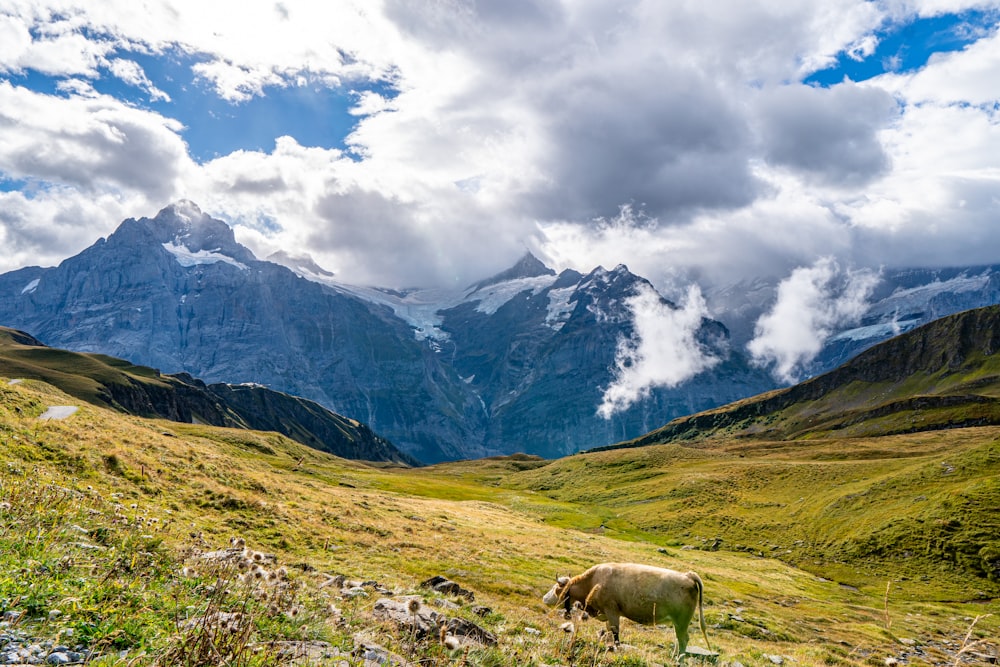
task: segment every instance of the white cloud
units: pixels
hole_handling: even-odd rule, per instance
[[[918,72],[816,90],[798,82],[844,53],[871,53],[874,31],[891,20],[989,3],[838,0],[820,3],[746,2],[690,3],[521,0],[506,2],[238,2],[9,0],[0,11],[0,70],[13,74],[30,68],[64,77],[61,97],[30,93],[13,82],[0,87],[0,171],[68,198],[73,191],[150,204],[127,213],[148,216],[172,197],[186,197],[238,224],[237,234],[257,251],[306,252],[350,279],[398,286],[417,283],[465,284],[508,265],[529,245],[557,266],[584,269],[624,262],[662,287],[767,272],[782,274],[829,254],[845,265],[997,261],[1000,135],[993,101],[999,97],[996,34],[986,34],[964,51],[938,57]],[[199,166],[190,159],[178,121],[108,99],[90,85],[108,74],[160,94],[127,53],[196,55],[195,74],[223,99],[239,102],[282,86],[340,85],[345,93],[381,82],[388,90],[353,93],[357,128],[346,140],[352,155],[278,138],[271,152],[238,151]],[[644,222],[613,222],[622,203],[650,216]],[[54,208],[38,204],[36,224],[46,226]],[[13,259],[1,258],[0,270],[17,267]]]
[[[107,194],[84,193],[72,188],[49,188],[27,194],[20,192],[0,192],[0,246],[4,249],[3,256],[7,270],[28,266],[53,266],[93,244],[97,237],[109,235],[123,219],[134,215],[136,211],[148,210],[154,203],[140,196],[123,197]]]
[[[159,200],[179,195],[182,189],[179,185],[191,165],[185,145],[178,135],[180,124],[153,113],[131,107],[111,97],[93,94],[65,97],[39,94],[0,80],[0,171],[14,178],[53,183],[87,192],[114,193],[141,193],[145,197]]]
[[[867,307],[867,300],[879,280],[878,274],[870,270],[844,271],[830,258],[822,258],[810,267],[798,267],[778,286],[777,299],[770,310],[757,321],[754,338],[747,347],[755,362],[763,366],[769,366],[777,379],[789,383],[797,381],[803,366],[813,360],[835,328],[857,323]]]
[[[692,285],[688,289],[685,301],[677,309],[665,302],[652,287],[644,286],[626,302],[633,315],[634,333],[631,339],[620,339],[617,349],[615,379],[604,391],[597,413],[607,419],[645,397],[656,387],[674,387],[718,363],[719,359],[707,351],[697,338],[697,333],[708,312],[698,286]]]
[[[114,58],[109,63],[109,70],[117,77],[127,84],[137,87],[149,93],[151,99],[169,102],[171,98],[166,93],[158,89],[148,78],[140,65],[134,61],[120,58]]]

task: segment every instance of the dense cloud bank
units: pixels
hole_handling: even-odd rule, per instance
[[[935,266],[997,262],[1000,243],[1000,128],[1000,37],[996,27],[1000,3],[951,0],[931,3],[848,0],[794,5],[735,1],[720,3],[501,1],[432,3],[284,1],[243,7],[165,0],[141,7],[123,0],[100,3],[48,0],[6,4],[0,14],[0,240],[5,248],[0,270],[59,263],[128,217],[146,215],[184,197],[234,225],[239,239],[263,258],[279,250],[310,257],[344,281],[364,284],[463,286],[511,264],[528,247],[555,269],[627,265],[673,299],[683,300],[694,280],[704,288],[765,274],[785,282],[769,317],[761,322],[753,351],[788,379],[812,348],[781,314],[796,298],[809,314],[797,322],[802,332],[822,332],[829,321],[852,317],[851,300],[865,296],[864,277],[884,266]],[[272,142],[197,159],[191,99],[212,101],[212,114],[237,114],[259,99],[317,100],[317,91],[335,92],[348,107],[341,142],[307,146],[277,120]],[[912,22],[950,16],[940,29],[961,37],[961,48],[941,52],[903,71],[877,52],[881,41]],[[882,57],[886,71],[858,82],[845,77],[822,86],[809,77],[828,68]],[[185,63],[178,83],[156,69],[166,62]],[[641,392],[644,381],[623,370],[620,387]],[[832,271],[850,278],[836,289],[825,276]],[[636,341],[624,357],[653,354]]]

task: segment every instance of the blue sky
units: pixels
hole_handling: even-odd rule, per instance
[[[331,87],[322,82],[305,80],[285,85],[272,85],[265,88],[262,95],[236,102],[220,98],[209,82],[194,77],[191,66],[207,60],[207,56],[172,49],[162,54],[153,55],[116,50],[112,57],[126,59],[137,63],[154,86],[169,98],[151,96],[148,91],[114,76],[104,75],[92,81],[95,91],[178,120],[185,126],[180,133],[189,146],[192,159],[202,162],[240,150],[272,151],[277,137],[285,135],[293,137],[302,145],[350,150],[344,141],[360,119],[349,111],[356,104],[358,92],[372,90],[391,97],[391,90],[386,84],[366,81],[364,86]],[[60,94],[58,86],[65,78],[28,70],[10,77],[13,83],[47,94]]]
[[[449,3],[412,3],[401,0],[282,0],[272,3],[104,0],[0,2],[0,244],[0,272],[34,264],[53,265],[107,235],[126,217],[150,216],[175,200],[186,199],[233,225],[238,239],[262,258],[276,251],[309,256],[344,282],[387,286],[461,287],[506,268],[529,249],[554,269],[625,265],[680,302],[694,285],[711,299],[719,287],[757,279],[812,290],[777,346],[804,351],[837,319],[852,316],[838,292],[885,267],[962,266],[1000,262],[1000,0],[828,0],[819,4],[729,0],[710,3],[652,3],[639,0],[459,0]]]
[[[843,52],[837,55],[835,65],[818,71],[805,78],[805,83],[827,86],[839,83],[846,77],[854,81],[864,81],[888,72],[912,72],[924,67],[933,54],[938,54],[959,51],[983,37],[983,30],[989,30],[997,21],[997,11],[969,10],[961,12],[922,17],[914,16],[903,21],[890,23],[874,32],[877,43],[873,53],[864,57]]]

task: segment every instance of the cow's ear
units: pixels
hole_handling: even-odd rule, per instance
[[[567,576],[561,576],[557,578],[557,582],[559,586],[564,586],[569,582],[570,578]]]

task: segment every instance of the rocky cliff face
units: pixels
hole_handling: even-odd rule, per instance
[[[155,218],[126,219],[115,233],[52,269],[25,269],[0,276],[0,322],[30,332],[52,346],[114,355],[169,372],[188,372],[209,382],[256,383],[314,400],[336,412],[364,421],[418,459],[430,461],[488,454],[482,445],[482,413],[477,400],[438,356],[415,340],[409,327],[390,312],[307,280],[276,264],[256,260],[250,251],[236,243],[230,227],[201,213],[193,204],[182,202],[162,210]]]
[[[613,381],[618,344],[634,335],[633,316],[626,303],[639,287],[653,288],[623,267],[583,275],[571,270],[557,276],[529,253],[512,268],[456,294],[403,293],[341,285],[305,258],[275,257],[289,267],[257,260],[248,249],[238,244],[227,224],[206,216],[191,202],[178,202],[151,218],[125,220],[115,233],[53,269],[27,268],[0,276],[0,322],[31,332],[52,346],[115,355],[171,373],[186,372],[212,383],[254,383],[316,401],[331,410],[369,425],[404,451],[425,462],[519,452],[557,456],[634,437],[677,417],[771,387],[774,382],[730,349],[726,328],[706,319],[699,330],[700,344],[720,359],[716,368],[674,388],[652,390],[646,398],[606,420],[596,413],[604,390]]]
[[[640,289],[653,290],[651,284],[620,266],[610,271],[599,267],[586,276],[570,270],[557,275],[529,259],[521,260],[519,273],[506,273],[476,285],[461,304],[441,311],[441,329],[449,335],[454,366],[481,398],[489,418],[486,445],[555,457],[642,434],[662,424],[663,420],[714,406],[772,386],[773,381],[730,349],[727,330],[721,323],[704,318],[696,337],[706,353],[721,360],[717,368],[697,375],[676,387],[652,389],[643,400],[606,418],[598,413],[604,391],[612,382],[620,341],[634,337],[634,313],[627,303]]]
[[[732,317],[732,328],[705,318],[697,332],[697,344],[717,363],[672,387],[651,388],[639,401],[607,418],[597,414],[604,390],[615,380],[620,342],[634,340],[637,330],[628,299],[652,286],[623,267],[557,274],[529,254],[510,269],[459,292],[395,291],[342,285],[308,258],[276,254],[273,261],[260,261],[236,241],[228,225],[205,215],[191,202],[178,202],[151,218],[125,220],[114,234],[54,268],[29,267],[0,276],[0,323],[31,332],[52,346],[116,355],[172,373],[185,371],[212,383],[254,383],[316,401],[324,407],[369,425],[410,455],[425,462],[521,452],[555,457],[636,437],[677,418],[775,388],[777,381],[748,363],[745,348],[755,317],[766,310],[775,282],[764,279],[713,295]],[[887,271],[860,326],[833,335],[809,372],[824,372],[880,341],[951,312],[1000,301],[1000,270]]]

